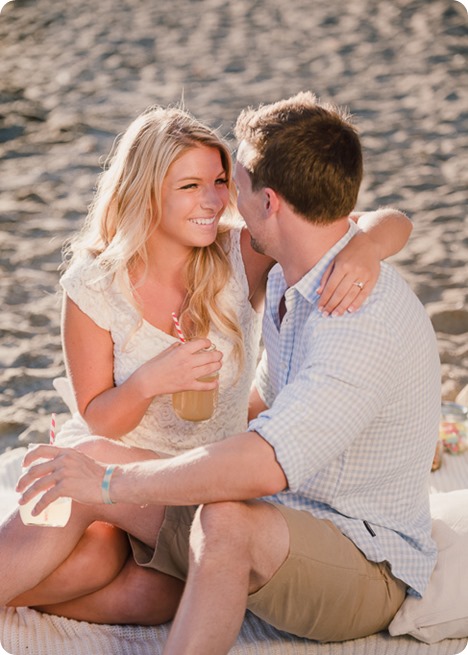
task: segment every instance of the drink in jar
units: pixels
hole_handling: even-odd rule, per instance
[[[67,524],[71,514],[71,506],[72,502],[71,498],[59,498],[51,504],[37,516],[33,516],[31,512],[39,501],[42,496],[40,493],[27,503],[19,506],[19,511],[22,522],[26,525],[31,525],[55,527],[63,527]],[[33,465],[48,461],[46,458],[40,458],[34,461]]]
[[[184,420],[193,421],[195,422],[209,420],[213,414],[217,404],[218,396],[218,387],[214,389],[206,391],[189,390],[177,392],[172,395],[172,403],[174,411],[178,417]],[[219,372],[215,372],[197,379],[200,381],[207,382],[216,380],[219,376]],[[216,347],[213,343],[209,348],[203,349],[203,351],[208,352],[215,350]]]

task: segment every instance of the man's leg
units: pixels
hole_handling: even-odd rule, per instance
[[[195,518],[190,541],[189,571],[185,590],[164,653],[168,655],[188,655],[200,653],[218,655],[228,653],[238,634],[246,608],[275,627],[299,636],[321,641],[339,641],[367,636],[386,628],[403,602],[406,594],[406,585],[392,576],[387,564],[369,562],[360,550],[329,521],[318,519],[306,512],[260,502],[244,503],[210,504],[201,508]],[[182,513],[172,512],[167,513],[172,522],[170,527],[167,518],[159,536],[158,548],[151,565],[166,571],[184,571],[181,563],[188,560],[175,540],[166,540],[166,533],[186,534],[186,523],[181,522]]]
[[[284,564],[268,584],[249,596],[248,609],[278,629],[303,637],[323,642],[338,641],[361,638],[386,629],[406,597],[407,587],[404,582],[393,577],[388,562],[375,563],[368,560],[362,552],[330,521],[316,518],[307,512],[277,505],[288,526],[290,538],[289,554]]]
[[[257,590],[267,583],[287,557],[289,545],[289,534],[287,525],[281,514],[271,505],[259,502],[243,503],[218,503],[200,508],[192,525],[189,572],[186,586],[164,653],[168,655],[221,655],[229,652],[237,637],[245,614],[248,594]]]

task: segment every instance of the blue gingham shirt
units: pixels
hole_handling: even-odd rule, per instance
[[[435,564],[437,551],[432,539],[428,492],[429,476],[437,439],[440,408],[440,365],[435,335],[424,308],[397,272],[386,263],[382,264],[379,280],[370,297],[358,312],[340,317],[323,317],[317,309],[317,289],[326,267],[356,232],[357,228],[351,220],[348,232],[301,280],[288,289],[280,265],[270,271],[263,325],[264,352],[256,376],[257,391],[269,408],[250,423],[249,430],[255,431],[271,444],[288,481],[288,489],[272,498],[293,508],[309,510],[316,517],[331,520],[372,561],[390,563],[393,575],[409,585],[409,593],[419,596],[423,593]],[[280,325],[278,307],[284,293],[287,311]]]

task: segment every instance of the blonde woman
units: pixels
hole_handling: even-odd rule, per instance
[[[63,338],[66,363],[78,410],[57,436],[57,445],[74,445],[103,462],[116,463],[169,456],[246,430],[248,397],[258,356],[260,333],[260,313],[267,274],[274,261],[252,249],[249,233],[237,217],[230,151],[217,134],[181,109],[155,107],[138,117],[123,135],[108,166],[99,181],[96,197],[82,232],[70,244],[71,261],[60,282],[64,290]],[[0,529],[0,546],[5,570],[0,569],[3,590],[0,603],[37,606],[44,611],[89,621],[123,623],[160,623],[174,616],[183,584],[169,576],[135,567],[129,556],[124,530],[153,546],[164,508],[154,507],[74,505],[70,523],[60,530],[24,527],[16,515]],[[407,218],[391,209],[355,217],[362,229],[325,275],[320,304],[324,315],[357,310],[377,280],[380,260],[398,251],[406,242],[412,228]],[[218,408],[210,421],[198,423],[178,419],[171,406],[171,393],[183,390],[211,389],[219,384]],[[172,312],[179,316],[184,334],[198,339],[182,345],[173,326]],[[199,382],[199,378],[219,370],[219,382]],[[211,352],[197,352],[213,342],[217,349]]]

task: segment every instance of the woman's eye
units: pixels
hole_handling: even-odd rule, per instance
[[[195,183],[192,183],[185,185],[180,188],[182,189],[188,189],[197,188],[198,185]]]
[[[216,184],[219,185],[227,185],[228,183],[228,182],[227,178],[219,178],[216,180]]]

